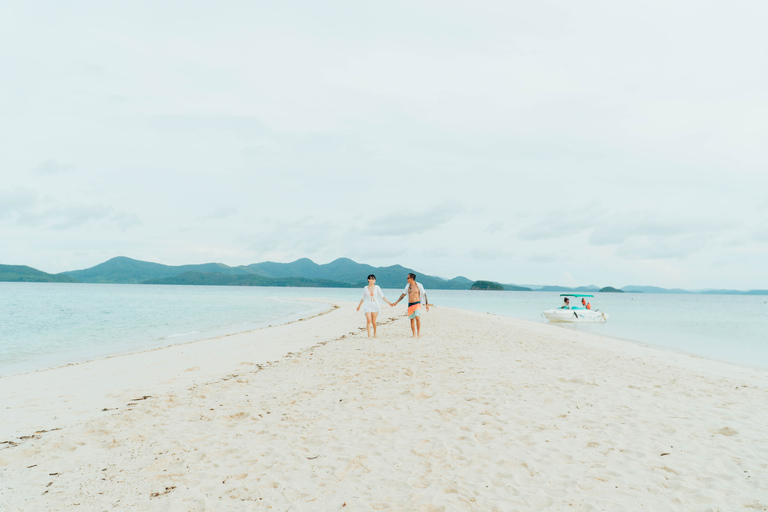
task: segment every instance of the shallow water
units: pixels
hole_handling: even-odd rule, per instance
[[[267,288],[89,284],[40,283],[0,283],[0,375],[6,375],[201,339],[287,322],[327,309],[326,305],[274,297]]]
[[[593,298],[589,299],[594,309],[600,309],[610,316],[606,323],[567,324],[561,323],[553,324],[563,328],[595,333],[630,340],[723,361],[768,369],[768,297],[683,294],[663,294],[595,293]],[[434,290],[429,297],[444,305],[535,321],[548,322],[540,316],[543,310],[561,306],[559,293],[537,292],[471,292]]]
[[[357,303],[362,292],[356,289],[242,287],[69,284],[50,283],[0,283],[0,376],[237,332],[281,323],[312,315],[325,309],[326,305],[298,300],[303,297],[323,297]],[[554,324],[561,327],[605,335],[748,366],[768,368],[768,297],[742,296],[647,294],[596,294],[591,305],[611,315],[606,324]],[[560,293],[427,290],[430,303],[542,322],[541,311],[561,305]],[[386,298],[393,302],[403,290],[384,290]],[[430,319],[426,316],[424,327],[428,334]]]

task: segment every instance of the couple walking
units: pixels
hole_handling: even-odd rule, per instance
[[[366,317],[368,337],[371,337],[371,330],[373,330],[373,337],[377,338],[376,331],[377,325],[376,320],[380,310],[379,303],[379,299],[394,307],[407,295],[408,297],[408,316],[410,320],[413,337],[420,337],[420,323],[421,307],[422,303],[429,312],[429,306],[424,288],[421,284],[416,282],[416,277],[414,273],[409,273],[407,279],[407,284],[403,292],[396,302],[392,303],[386,300],[379,286],[375,284],[377,278],[372,274],[368,276],[368,284],[363,290],[363,295],[361,300],[357,307],[359,312],[361,305],[365,304],[364,311]]]

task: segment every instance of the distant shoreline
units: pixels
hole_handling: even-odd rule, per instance
[[[340,258],[328,264],[318,264],[306,258],[289,263],[264,262],[233,267],[220,263],[212,263],[172,266],[119,256],[87,269],[51,274],[23,265],[0,265],[0,282],[28,282],[201,285],[208,286],[267,286],[290,287],[345,288],[363,287],[366,283],[365,277],[369,274],[376,275],[378,285],[384,288],[397,288],[403,286],[408,273],[417,274],[417,280],[428,289],[457,290],[483,289],[487,290],[589,293],[602,292],[743,295],[768,295],[768,290],[705,289],[692,291],[678,288],[669,289],[651,286],[628,285],[621,288],[606,286],[523,285],[485,280],[472,280],[462,276],[448,279],[428,275],[400,265],[377,267],[359,263],[347,258]]]

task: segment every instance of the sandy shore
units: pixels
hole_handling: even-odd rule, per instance
[[[768,373],[563,329],[559,327],[439,307],[424,315],[424,337],[413,340],[401,307],[384,313],[378,340],[367,340],[362,317],[350,303],[313,319],[234,336],[0,379],[2,414],[0,443],[0,511],[110,510],[239,510],[322,511],[326,510],[479,511],[543,510],[768,511]]]

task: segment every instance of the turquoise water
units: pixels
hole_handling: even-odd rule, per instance
[[[303,297],[323,297],[356,303],[361,295],[358,289],[177,286],[24,283],[0,283],[0,376],[23,372],[226,334],[282,323],[315,314],[325,309],[326,305],[298,300]],[[738,364],[768,368],[768,297],[653,294],[596,294],[591,303],[611,316],[606,324],[555,324],[560,327],[610,336]],[[559,293],[540,292],[500,292],[427,290],[430,303],[545,323],[540,311],[560,305]],[[402,289],[383,291],[391,302],[400,295]],[[425,330],[429,330],[429,320],[426,316]]]
[[[326,309],[326,305],[302,301],[285,300],[280,288],[276,297],[269,288],[129,285],[42,283],[0,283],[0,375],[18,373],[190,341],[239,332],[309,316]]]
[[[594,333],[633,341],[717,360],[768,369],[768,297],[682,294],[637,294],[595,293],[591,301],[592,307],[609,314],[609,322],[590,324],[552,324],[562,328]],[[535,292],[480,292],[436,290],[428,293],[429,301],[438,304],[547,323],[541,316],[541,311],[562,305],[559,293]]]

